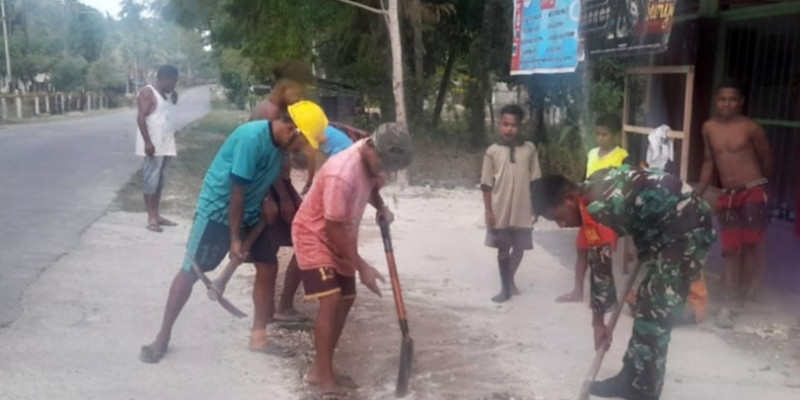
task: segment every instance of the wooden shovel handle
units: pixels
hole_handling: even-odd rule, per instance
[[[598,373],[608,348],[607,344],[603,344],[596,352],[595,356],[588,373],[584,381],[577,400],[587,400],[589,397],[589,392],[591,385],[594,381]],[[624,306],[624,301],[619,303],[612,313],[608,324],[609,336],[612,336]],[[630,292],[638,275],[641,265],[639,261],[634,267],[629,276],[625,284],[623,296]]]
[[[261,218],[258,222],[248,234],[242,244],[242,251],[245,253],[249,252],[250,249],[256,240],[268,225],[265,218]],[[245,260],[238,260],[230,259],[227,264],[225,270],[234,266],[239,267]]]
[[[388,224],[385,219],[381,218],[379,224],[388,266],[391,284],[398,316],[403,334],[405,337],[408,332],[407,319],[401,287],[397,270],[396,263],[393,253],[393,249],[389,225]]]

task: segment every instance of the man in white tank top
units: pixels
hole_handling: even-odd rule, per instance
[[[144,87],[139,93],[137,102],[138,106],[136,145],[136,154],[143,157],[142,171],[143,175],[143,193],[148,215],[147,229],[154,232],[163,232],[161,226],[175,226],[175,223],[161,216],[159,210],[159,204],[164,182],[164,173],[169,157],[176,156],[175,134],[170,117],[171,102],[169,94],[174,92],[178,77],[178,71],[174,66],[166,65],[159,68],[155,84]]]

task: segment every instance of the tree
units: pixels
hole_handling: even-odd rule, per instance
[[[392,88],[395,99],[395,121],[407,127],[404,80],[403,75],[403,61],[400,31],[400,25],[398,4],[398,0],[388,0],[388,6],[379,9],[371,7],[349,0],[336,0],[343,3],[358,7],[383,16],[386,20],[388,30],[391,44],[392,62]]]
[[[119,50],[116,50],[106,53],[97,60],[90,64],[87,71],[86,86],[89,90],[104,91],[111,91],[119,93],[125,93],[128,75]]]
[[[79,89],[84,86],[86,79],[86,72],[88,64],[82,56],[63,57],[52,67],[51,82],[56,90],[65,91],[69,91]]]

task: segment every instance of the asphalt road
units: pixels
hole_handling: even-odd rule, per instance
[[[74,247],[83,231],[94,221],[103,215],[119,189],[140,165],[141,159],[133,155],[135,133],[135,110],[127,110],[108,114],[68,119],[55,122],[3,126],[0,130],[0,327],[8,326],[24,311],[19,299],[29,285],[37,280],[41,272]],[[177,130],[204,115],[210,110],[209,87],[199,87],[181,93],[180,100],[173,110],[172,118]]]

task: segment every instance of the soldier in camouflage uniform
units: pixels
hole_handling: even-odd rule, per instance
[[[659,171],[622,166],[597,173],[580,187],[561,176],[547,176],[531,183],[533,212],[556,222],[562,227],[601,224],[612,229],[620,236],[631,235],[638,250],[638,256],[647,275],[639,288],[633,330],[623,362],[623,369],[616,377],[592,385],[591,393],[596,396],[643,400],[658,399],[663,385],[667,352],[673,321],[681,316],[691,282],[700,276],[703,263],[709,248],[716,238],[712,225],[710,208],[693,189],[675,177]],[[596,348],[610,344],[611,333],[605,324],[604,314],[617,305],[617,295],[610,263],[596,263],[591,275],[591,304]]]

